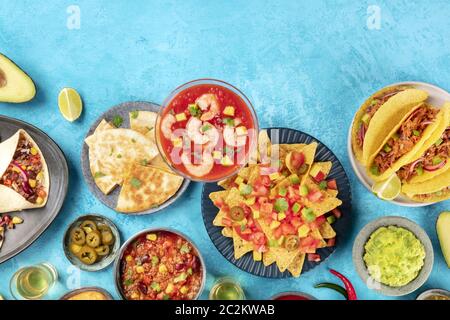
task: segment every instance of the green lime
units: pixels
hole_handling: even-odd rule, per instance
[[[386,180],[379,182],[375,183],[372,187],[372,191],[381,199],[386,200],[392,200],[396,198],[400,193],[401,191],[401,181],[398,176],[394,174]]]
[[[71,88],[63,88],[60,92],[58,98],[58,105],[61,113],[66,120],[72,122],[78,119],[82,113],[83,107],[82,101],[80,96],[77,91]]]

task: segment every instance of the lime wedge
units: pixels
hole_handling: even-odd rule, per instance
[[[78,119],[82,112],[83,107],[81,98],[77,91],[71,88],[63,88],[60,92],[58,98],[58,103],[59,109],[64,118],[69,121],[72,122]]]
[[[375,183],[372,187],[372,191],[381,199],[386,200],[392,200],[396,198],[400,193],[401,191],[401,181],[398,176],[394,174],[386,180],[379,182]]]

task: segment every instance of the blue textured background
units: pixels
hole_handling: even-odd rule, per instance
[[[55,299],[67,291],[66,283],[72,270],[61,249],[63,233],[68,224],[79,215],[90,212],[103,214],[115,220],[125,240],[139,230],[152,226],[170,226],[189,234],[199,246],[205,257],[209,275],[208,288],[214,276],[231,275],[241,281],[249,299],[265,299],[280,291],[301,290],[322,299],[339,299],[339,294],[312,288],[319,281],[336,281],[327,271],[328,267],[336,268],[352,278],[361,299],[379,299],[388,298],[367,289],[354,270],[351,258],[352,243],[357,233],[367,222],[384,215],[403,215],[421,224],[432,239],[436,255],[433,273],[421,291],[435,287],[450,289],[450,271],[445,264],[438,243],[434,226],[438,213],[447,209],[448,202],[426,208],[408,209],[389,204],[375,198],[358,182],[350,167],[346,151],[346,136],[353,114],[363,100],[375,90],[393,82],[413,80],[429,82],[450,90],[450,19],[450,3],[445,0],[425,1],[415,4],[405,0],[389,1],[295,1],[258,1],[57,1],[16,1],[0,0],[0,50],[20,65],[34,80],[38,88],[37,96],[32,102],[17,106],[0,103],[0,113],[27,121],[46,131],[63,149],[69,160],[71,182],[66,204],[56,220],[41,238],[23,253],[0,266],[0,293],[9,298],[8,283],[14,271],[22,266],[47,261],[58,267],[62,280],[49,297]],[[285,126],[309,132],[328,145],[343,163],[351,180],[354,199],[354,228],[330,260],[298,279],[272,280],[255,277],[239,270],[225,260],[215,248],[208,237],[201,218],[200,201],[201,184],[193,184],[184,197],[173,206],[155,215],[143,217],[130,217],[118,214],[106,208],[90,194],[82,178],[79,159],[83,138],[92,122],[108,108],[121,102],[133,100],[146,100],[160,103],[173,88],[189,80],[203,77],[212,77],[222,79],[235,85],[248,95],[256,108],[262,126]],[[85,105],[83,116],[73,124],[64,120],[58,112],[57,97],[59,90],[67,85],[80,91]],[[99,273],[81,273],[81,284],[101,286],[115,294],[112,271],[111,267]],[[81,30],[70,30],[66,27],[67,7],[72,4],[79,5],[81,12]],[[368,6],[373,4],[381,7],[381,30],[369,30],[366,24]],[[403,298],[414,299],[418,292]]]

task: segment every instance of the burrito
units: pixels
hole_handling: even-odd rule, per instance
[[[388,178],[402,167],[417,158],[416,154],[429,148],[435,141],[429,138],[437,131],[441,135],[449,124],[450,104],[444,105],[441,109],[435,108],[425,103],[423,103],[409,111],[406,115],[393,129],[382,142],[378,150],[369,157],[367,168],[368,175],[375,181],[381,181]]]
[[[48,169],[43,154],[33,139],[23,130],[19,130],[11,137],[0,144],[0,213],[44,207],[47,203],[50,183]]]
[[[365,165],[368,159],[380,146],[387,133],[389,133],[401,120],[413,108],[428,98],[427,92],[406,86],[395,86],[385,88],[377,92],[367,99],[356,113],[352,126],[351,133],[353,153],[358,161]]]

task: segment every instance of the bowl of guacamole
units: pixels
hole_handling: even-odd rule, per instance
[[[362,229],[355,240],[353,250],[353,259],[357,272],[369,288],[388,296],[400,296],[408,294],[416,290],[423,285],[428,278],[433,266],[434,256],[431,242],[425,231],[413,221],[402,217],[391,216],[378,219],[371,222]]]

